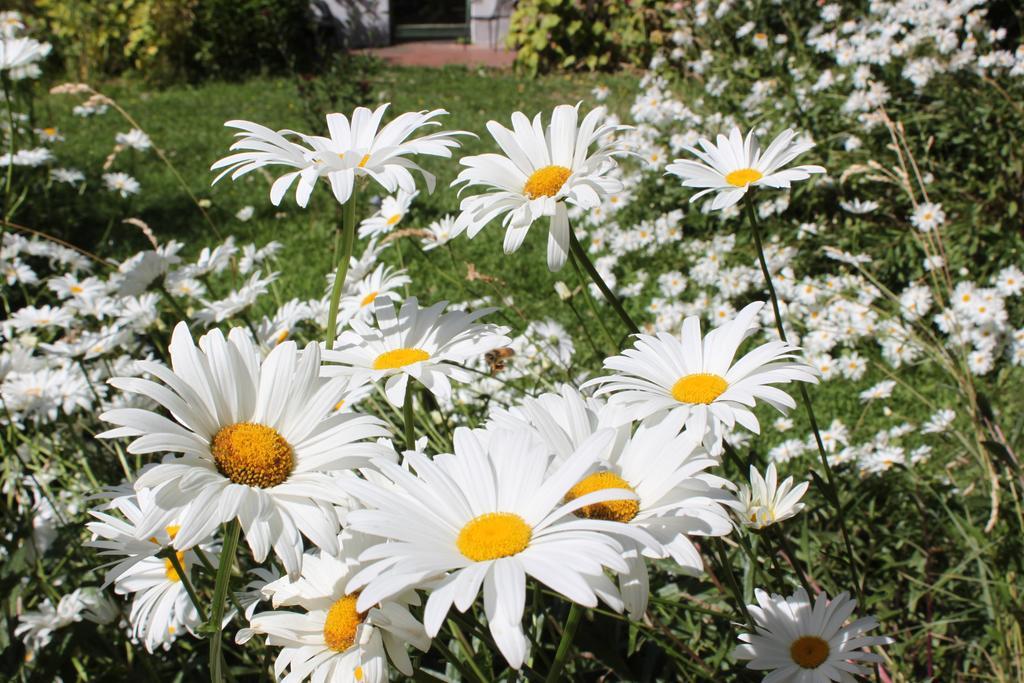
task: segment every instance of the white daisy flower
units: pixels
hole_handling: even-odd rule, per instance
[[[549,269],[556,272],[564,265],[570,248],[570,231],[568,209],[570,205],[587,210],[600,206],[604,197],[622,190],[622,183],[608,175],[617,166],[613,155],[626,153],[625,146],[611,135],[628,127],[604,123],[605,111],[603,106],[593,110],[578,124],[578,106],[560,105],[555,108],[545,131],[540,113],[530,122],[522,112],[512,113],[512,131],[492,120],[486,126],[504,154],[486,154],[462,158],[459,163],[468,168],[460,172],[453,185],[461,184],[463,189],[480,186],[492,191],[462,199],[454,231],[455,236],[466,230],[471,239],[489,222],[500,216],[505,227],[504,252],[509,255],[520,248],[533,222],[544,217],[550,218],[547,259]]]
[[[779,485],[775,462],[769,464],[764,477],[751,465],[750,470],[750,485],[741,484],[737,497],[739,501],[739,517],[743,524],[757,529],[761,529],[794,516],[806,506],[799,502],[809,487],[809,482],[804,482],[794,487],[794,477],[789,477]]]
[[[176,568],[170,558],[158,557],[158,553],[171,545],[181,528],[172,522],[174,514],[155,508],[152,492],[144,490],[137,495],[115,488],[113,498],[104,508],[117,510],[121,515],[113,515],[101,510],[89,511],[98,520],[87,524],[94,538],[85,545],[100,549],[99,555],[116,557],[106,575],[105,585],[114,582],[116,594],[134,595],[130,615],[133,636],[143,642],[149,652],[170,645],[181,632],[192,633],[203,622],[203,617],[192,603]],[[188,575],[200,559],[192,549],[176,550],[176,561]],[[159,521],[160,527],[151,534],[143,527],[150,515]],[[206,548],[214,563],[218,555]]]
[[[367,237],[379,237],[392,231],[407,214],[414,200],[419,193],[415,191],[410,193],[400,189],[396,195],[386,197],[382,200],[380,209],[377,213],[361,222],[359,226],[358,236],[362,238]]]
[[[8,37],[0,40],[0,71],[20,69],[30,65],[46,57],[53,47],[48,43],[42,43],[34,39],[26,37],[15,38]]]
[[[763,679],[764,683],[783,683],[789,681],[805,683],[853,682],[853,674],[870,675],[872,669],[860,662],[874,663],[883,661],[881,656],[863,649],[892,643],[891,638],[863,635],[879,625],[873,617],[860,618],[848,625],[843,625],[856,609],[856,602],[843,593],[830,601],[824,593],[819,593],[813,605],[804,589],[800,588],[792,596],[770,595],[760,589],[755,590],[756,605],[749,605],[748,609],[756,625],[755,634],[743,633],[739,637],[743,643],[733,653],[738,659],[751,660],[747,666],[751,670],[772,671]]]
[[[462,131],[446,131],[407,139],[422,127],[440,125],[434,118],[448,113],[442,110],[403,113],[380,129],[380,123],[389,104],[383,104],[372,112],[364,107],[356,108],[351,119],[340,113],[328,114],[327,123],[330,137],[312,136],[285,129],[274,131],[259,124],[241,120],[228,121],[225,125],[243,131],[237,134],[240,139],[231,146],[231,150],[241,150],[214,163],[210,170],[224,169],[213,182],[230,173],[233,179],[267,165],[291,166],[297,169],[278,178],[271,187],[271,202],[277,206],[289,188],[298,180],[296,199],[300,206],[305,207],[317,180],[323,178],[328,182],[337,201],[344,204],[351,196],[356,176],[369,176],[390,192],[402,189],[409,193],[415,192],[415,182],[410,171],[417,171],[423,176],[429,192],[433,191],[435,178],[406,156],[418,154],[451,158],[451,148],[460,146],[453,136],[470,134]],[[287,136],[298,136],[307,146],[292,142]]]
[[[744,140],[738,127],[734,127],[729,136],[719,135],[715,144],[703,137],[699,143],[703,151],[689,145],[685,150],[698,157],[700,161],[678,159],[666,167],[666,171],[681,178],[684,187],[705,188],[692,197],[691,202],[709,193],[716,193],[710,209],[715,210],[731,207],[741,200],[751,186],[789,188],[792,182],[807,179],[811,174],[824,173],[825,168],[815,165],[805,165],[788,168],[782,168],[812,148],[814,144],[807,140],[794,140],[795,132],[788,129],[779,134],[763,153],[751,130]]]
[[[130,408],[112,409],[99,417],[119,426],[100,435],[104,438],[137,437],[128,448],[130,453],[183,452],[143,471],[135,483],[136,490],[154,488],[156,514],[147,515],[141,534],[151,534],[163,527],[163,512],[174,511],[180,527],[173,544],[176,549],[189,548],[211,534],[221,524],[237,518],[256,561],[263,562],[271,547],[291,576],[298,574],[304,535],[327,552],[337,552],[338,521],[332,505],[345,502],[333,472],[364,465],[369,458],[391,456],[391,449],[364,441],[388,435],[379,419],[353,414],[334,414],[344,382],[320,378],[320,348],[312,342],[300,353],[293,341],[277,345],[264,360],[248,335],[235,327],[226,338],[216,329],[201,338],[197,348],[184,322],[175,328],[169,348],[172,369],[151,361],[138,361],[137,367],[163,381],[166,386],[147,379],[123,377],[108,380],[115,387],[150,398],[170,412],[174,420],[146,410]]]
[[[340,301],[338,319],[339,329],[355,316],[364,321],[370,320],[375,301],[382,300],[402,301],[401,289],[412,282],[405,269],[395,269],[384,264],[378,264],[374,271],[365,277],[346,286],[346,292]],[[334,283],[332,278],[328,286]]]
[[[942,208],[941,204],[924,202],[918,205],[912,214],[910,218],[912,225],[922,232],[928,232],[941,227],[945,224],[946,216]]]
[[[405,677],[413,676],[412,663],[406,650],[407,643],[423,651],[429,649],[430,641],[421,623],[409,613],[409,605],[420,605],[416,592],[408,591],[359,611],[356,607],[359,593],[346,593],[345,585],[360,568],[357,558],[373,541],[369,537],[346,530],[337,538],[344,557],[335,557],[323,551],[303,555],[301,575],[295,582],[283,578],[263,586],[262,594],[271,597],[274,607],[298,607],[306,611],[276,611],[258,612],[250,617],[250,626],[239,631],[236,641],[244,644],[255,634],[267,634],[267,645],[282,647],[275,664],[275,675],[280,678],[289,669],[291,675],[286,679],[333,682],[386,683],[389,679],[388,658]]]
[[[139,182],[131,176],[122,172],[116,172],[103,174],[102,178],[107,189],[118,194],[123,198],[127,198],[131,195],[138,194],[141,188]]]
[[[384,485],[354,478],[346,479],[346,488],[368,508],[348,513],[351,528],[387,539],[361,555],[371,563],[348,583],[347,591],[361,591],[356,608],[362,610],[403,591],[434,580],[425,608],[424,626],[431,637],[437,634],[453,603],[462,612],[470,608],[483,584],[485,613],[492,636],[509,665],[518,669],[526,658],[528,643],[522,628],[527,574],[581,606],[595,607],[600,598],[619,611],[623,606],[605,570],[627,571],[616,536],[625,535],[656,548],[657,543],[642,531],[616,522],[576,518],[572,513],[586,506],[612,499],[635,500],[635,494],[626,490],[600,490],[565,503],[562,498],[609,446],[613,433],[605,430],[591,437],[561,465],[555,465],[541,442],[528,432],[468,430],[456,429],[453,453],[431,457],[407,450],[406,461],[415,473],[388,461],[375,463],[392,484]]]
[[[432,222],[427,229],[430,234],[421,240],[421,244],[423,251],[430,251],[440,246],[447,244],[454,236],[455,218],[448,214],[438,220]]]
[[[325,366],[325,374],[350,376],[356,385],[386,378],[385,392],[389,401],[396,406],[403,405],[408,378],[415,379],[442,400],[447,400],[451,394],[450,380],[469,383],[475,375],[462,364],[495,348],[507,346],[511,340],[506,334],[509,328],[486,324],[474,324],[476,320],[492,312],[490,308],[469,313],[464,311],[443,312],[447,301],[422,309],[415,297],[410,297],[397,312],[391,299],[383,298],[374,303],[375,328],[355,317],[350,323],[351,328],[340,335],[334,350],[325,352],[324,360],[337,364]]]
[[[798,359],[799,349],[779,340],[765,343],[733,362],[741,342],[759,329],[755,321],[764,302],[755,302],[745,307],[734,319],[715,328],[702,338],[699,316],[684,319],[681,338],[660,331],[656,336],[637,334],[634,347],[604,361],[604,368],[621,373],[589,380],[584,386],[599,386],[595,394],[610,394],[609,403],[623,406],[631,419],[659,418],[667,413],[678,412],[684,416],[686,428],[703,436],[703,444],[713,454],[720,453],[722,436],[738,424],[759,434],[759,423],[752,410],[758,398],[782,412],[795,406],[793,399],[773,384],[797,381],[818,383],[814,368]]]
[[[137,128],[133,128],[127,133],[117,133],[115,136],[115,142],[119,145],[141,151],[148,150],[152,145],[151,139],[145,132]]]

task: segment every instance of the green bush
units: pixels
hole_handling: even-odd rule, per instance
[[[51,41],[69,73],[82,80],[136,71],[150,81],[165,81],[186,76],[192,81],[212,77],[236,79],[262,72],[308,69],[315,64],[314,54],[317,43],[307,0],[83,0],[38,0],[29,10],[47,40]]]
[[[194,10],[195,18],[189,41],[189,72],[195,78],[216,77],[230,79],[236,79],[259,72],[275,72],[309,68],[314,61],[315,43],[312,39],[314,30],[308,0],[198,0]]]
[[[520,0],[512,16],[507,40],[509,47],[517,50],[517,66],[531,75],[557,68],[594,70],[614,68],[624,63],[642,67],[663,41],[661,28],[665,20],[667,3],[660,0],[640,0],[632,3],[627,0]]]

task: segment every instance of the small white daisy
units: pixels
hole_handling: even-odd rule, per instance
[[[720,453],[723,434],[738,424],[759,434],[759,423],[752,410],[758,398],[782,412],[795,406],[793,398],[772,384],[800,381],[818,383],[814,368],[798,359],[798,348],[780,341],[766,342],[734,362],[740,343],[759,329],[755,322],[764,302],[755,302],[745,307],[734,319],[719,326],[702,338],[699,317],[691,316],[683,321],[681,338],[660,331],[656,336],[637,334],[634,347],[604,361],[604,368],[621,373],[592,379],[583,386],[598,386],[597,395],[610,394],[609,402],[628,408],[626,414],[633,419],[657,418],[667,413],[679,412],[685,416],[686,428],[702,435],[705,447],[714,454]]]
[[[755,623],[755,633],[741,633],[739,639],[744,643],[733,652],[737,658],[749,660],[748,669],[771,672],[763,678],[764,683],[831,683],[853,683],[853,674],[870,675],[871,669],[860,662],[874,663],[883,661],[881,656],[864,649],[892,643],[889,637],[867,636],[863,633],[878,627],[878,621],[872,617],[863,617],[844,627],[857,605],[844,592],[831,601],[821,592],[812,604],[805,590],[801,587],[792,596],[770,595],[760,589],[755,590],[756,605],[749,605],[748,609]]]
[[[508,345],[511,341],[506,335],[508,328],[474,322],[495,309],[483,309],[470,313],[463,311],[444,312],[447,301],[422,309],[415,297],[410,297],[397,312],[393,301],[383,297],[375,301],[373,310],[376,326],[371,326],[356,317],[350,322],[351,328],[340,335],[334,350],[325,352],[324,357],[331,365],[325,366],[325,374],[350,376],[357,385],[386,378],[385,392],[389,401],[396,406],[403,405],[408,379],[416,380],[441,399],[447,399],[451,394],[451,380],[468,383],[475,375],[463,366],[470,359],[483,356],[487,351]]]
[[[521,112],[512,113],[512,131],[492,120],[486,126],[504,154],[486,154],[462,158],[459,163],[466,167],[451,184],[467,188],[481,186],[490,191],[463,199],[453,233],[457,235],[466,230],[471,239],[499,215],[505,228],[504,251],[509,255],[520,248],[533,222],[546,217],[550,219],[547,255],[548,268],[556,272],[565,264],[570,247],[569,205],[587,210],[600,206],[603,198],[622,189],[622,184],[607,174],[617,166],[613,155],[625,153],[625,146],[611,135],[626,127],[604,123],[605,111],[602,106],[590,112],[578,123],[579,106],[561,105],[554,109],[546,131],[539,113],[532,122]]]
[[[761,529],[794,516],[806,506],[799,502],[809,487],[809,482],[804,482],[794,487],[794,477],[789,477],[779,484],[775,463],[771,462],[766,470],[766,474],[763,478],[754,466],[750,466],[750,485],[741,484],[738,495],[739,505],[738,514],[743,524],[757,529]]]
[[[698,157],[700,161],[678,159],[666,167],[666,171],[681,178],[685,187],[704,188],[691,198],[691,202],[709,193],[717,193],[711,205],[712,210],[725,209],[738,203],[751,187],[789,188],[793,181],[805,180],[812,174],[825,173],[825,168],[815,165],[806,165],[787,168],[782,168],[812,148],[814,143],[804,140],[794,140],[795,133],[788,129],[779,134],[763,153],[751,130],[744,140],[739,129],[734,126],[729,136],[718,135],[717,144],[703,138],[699,141],[703,151],[693,147],[685,147],[686,151]]]

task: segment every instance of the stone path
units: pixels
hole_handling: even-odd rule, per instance
[[[483,66],[501,68],[511,67],[515,57],[515,52],[502,49],[493,50],[483,46],[437,41],[417,41],[376,48],[367,48],[356,51],[374,55],[392,64],[404,66],[418,66],[437,67],[450,65]]]

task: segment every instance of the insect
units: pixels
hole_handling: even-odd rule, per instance
[[[515,351],[509,347],[500,347],[489,351],[485,355],[485,360],[489,366],[491,374],[493,375],[505,369],[507,360],[515,355]]]

